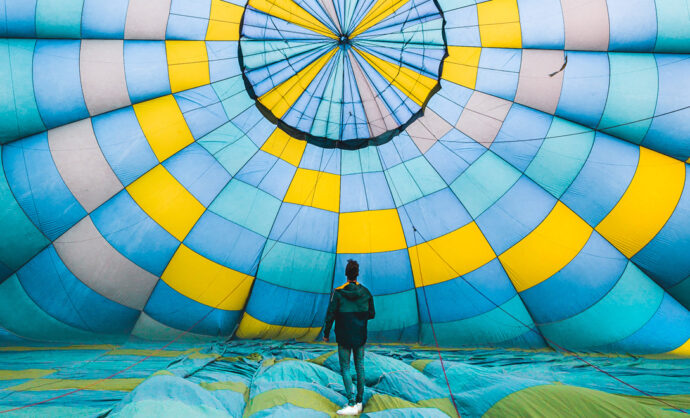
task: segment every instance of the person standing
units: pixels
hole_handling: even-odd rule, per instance
[[[348,402],[343,408],[337,411],[337,415],[356,415],[362,412],[362,404],[364,388],[364,348],[367,338],[367,322],[375,316],[373,297],[368,289],[357,282],[359,271],[359,264],[353,260],[348,260],[345,272],[348,282],[334,290],[328,309],[324,329],[323,338],[325,342],[330,342],[330,330],[335,321],[335,331],[338,348],[339,363]],[[350,356],[352,352],[354,360],[357,383],[357,391],[356,398],[353,397],[350,370]]]

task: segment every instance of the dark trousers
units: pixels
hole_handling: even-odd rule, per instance
[[[362,402],[364,390],[364,366],[363,362],[364,358],[364,346],[353,348],[338,345],[338,354],[341,373],[349,405]],[[350,358],[351,352],[353,355],[356,374],[357,393],[356,398],[353,398],[352,387],[352,380],[350,372]]]

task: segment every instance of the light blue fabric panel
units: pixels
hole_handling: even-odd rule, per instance
[[[324,149],[309,143],[307,143],[302,158],[298,167],[318,171],[322,171],[339,175],[341,171],[341,150],[336,148],[332,149]]]
[[[77,39],[81,38],[81,29],[82,13],[84,0],[62,0],[58,2],[49,0],[37,0],[36,5],[36,36],[39,38],[66,38]]]
[[[139,316],[139,311],[121,305],[102,296],[78,280],[67,268],[51,245],[35,257],[16,273],[20,282],[29,297],[43,310],[54,318],[73,327],[95,333],[116,334],[129,334]]]
[[[264,117],[261,113],[255,106],[251,106],[236,117],[232,117],[229,113],[228,115],[236,126],[246,133],[247,135],[257,147],[261,147],[266,141],[275,129],[275,125]],[[220,94],[219,97],[223,98]]]
[[[590,155],[576,178],[561,198],[565,204],[592,226],[598,225],[615,206],[626,191],[634,175],[639,160],[639,147],[603,134],[597,133]]]
[[[77,40],[37,40],[35,48],[33,66],[33,75],[36,100],[41,116],[47,128],[52,128],[89,117],[81,87],[79,62],[81,41]]]
[[[404,163],[410,173],[413,177],[416,184],[424,195],[428,195],[444,188],[446,185],[443,180],[423,156],[419,156]]]
[[[257,274],[257,278],[280,287],[312,293],[329,293],[331,289],[331,282],[335,261],[335,254],[306,248],[280,242],[269,240],[265,246]]]
[[[680,53],[684,52],[688,52],[688,43],[690,40],[690,28],[687,24],[687,15],[683,12],[687,10],[687,2],[684,0],[668,0],[656,2],[656,13],[658,25],[657,30],[657,39],[655,51],[660,52],[676,52]]]
[[[454,127],[458,122],[463,109],[469,100],[472,90],[447,81],[442,79],[440,83],[441,85],[441,90],[431,97],[427,106],[430,109]]]
[[[652,123],[642,145],[685,161],[690,157],[690,144],[687,140],[687,132],[690,132],[690,105],[687,99],[690,95],[690,77],[686,77],[690,69],[690,60],[687,55],[679,56],[665,54],[656,56],[657,65],[659,73],[659,95]]]
[[[94,132],[102,152],[108,163],[121,182],[126,186],[157,165],[159,161],[151,149],[145,136],[142,131],[134,111],[131,106],[91,118]]]
[[[237,126],[229,122],[210,133],[196,142],[204,147],[225,169],[230,175],[235,175],[253,155],[257,152],[258,148]]]
[[[396,207],[399,207],[424,196],[423,194],[409,170],[404,163],[395,166],[385,171],[385,175],[391,190]]]
[[[2,150],[3,166],[7,180],[16,199],[32,221],[51,241],[56,239],[85,216],[86,212],[69,190],[62,179],[52,158],[48,144],[47,134],[43,133],[4,146]]]
[[[476,90],[511,101],[514,100],[518,84],[521,61],[522,51],[517,49],[482,48],[477,75],[476,86]]]
[[[0,43],[0,99],[0,143],[2,143],[39,132],[45,129],[36,102],[33,81],[32,71],[35,40],[3,39]]]
[[[221,216],[263,236],[267,237],[280,207],[281,201],[261,190],[238,180],[232,179],[209,207],[210,210]]]
[[[337,254],[333,284],[334,288],[343,285],[347,280],[345,273],[345,268],[349,259],[359,262],[359,274],[357,281],[367,287],[373,295],[380,295],[398,293],[414,288],[414,283],[407,249],[397,251],[363,254]]]
[[[91,213],[91,218],[101,234],[117,251],[144,269],[157,276],[161,275],[177,249],[180,243],[171,235],[146,214],[134,201],[125,189]]]
[[[403,292],[390,294],[386,295],[374,296],[374,302],[376,313],[376,317],[368,322],[368,337],[367,341],[386,341],[417,342],[419,317],[417,303],[416,293],[414,289]]]
[[[163,165],[184,187],[188,191],[203,205],[207,207],[231,179],[230,175],[204,148],[194,142],[162,163]]]
[[[610,32],[609,51],[630,51],[649,52],[653,51],[656,43],[657,33],[657,23],[656,6],[654,0],[607,0],[607,6],[609,18]]]
[[[122,39],[124,36],[125,24],[129,0],[110,0],[106,2],[99,0],[84,0],[82,19],[82,37],[86,38],[105,39]]]
[[[150,297],[144,310],[150,317],[163,324],[182,331],[188,331],[192,333],[216,336],[228,336],[232,334],[240,320],[241,311],[231,311],[213,308],[200,303],[186,297],[173,289],[162,280],[159,280]]]
[[[658,87],[658,77],[656,60],[652,54],[629,53],[610,53],[609,57],[611,77],[607,102],[603,115],[598,127],[601,131],[637,144],[641,143],[650,127],[657,103]]]
[[[241,74],[233,77],[213,83],[212,86],[221,100],[227,114],[230,119],[233,120],[239,115],[254,105],[254,100],[248,95]]]
[[[184,241],[185,245],[199,254],[219,264],[248,275],[255,275],[258,267],[260,255],[263,250],[266,239],[260,235],[236,224],[210,211],[206,211],[197,222]]]
[[[239,66],[239,60],[237,59],[238,45],[238,41],[206,41],[207,52],[209,64],[210,80],[212,83],[227,79],[241,74],[241,70]]]
[[[594,231],[585,245],[575,258],[553,276],[542,282],[520,293],[523,300],[537,324],[560,321],[573,316],[584,311],[597,302],[609,292],[617,282],[628,264],[628,260],[599,234]]]
[[[21,37],[31,38],[36,36],[36,0],[25,0],[21,1],[9,0],[0,0],[0,18],[5,24],[0,27],[0,36],[8,38]]]
[[[206,85],[175,94],[175,98],[184,116],[186,123],[195,139],[199,139],[229,121],[222,105],[215,91],[210,85]]]
[[[253,289],[247,305],[246,312],[253,317],[268,324],[295,327],[321,327],[325,319],[330,293],[314,293],[295,290],[271,284],[256,278]],[[282,309],[274,309],[276,301],[280,301]]]
[[[341,175],[340,194],[340,212],[342,213],[364,211],[368,208],[364,182],[362,174]]]
[[[536,49],[563,49],[565,44],[565,29],[563,19],[563,13],[560,0],[518,0],[518,6],[520,18],[520,24],[522,35],[522,45],[525,48]]]
[[[564,71],[563,82],[559,103],[555,115],[565,119],[591,127],[597,127],[605,106],[609,83],[609,63],[607,54],[590,52],[568,51],[566,55],[568,63]]]
[[[129,95],[132,103],[136,103],[148,100],[171,93],[171,89],[168,74],[167,58],[165,46],[165,43],[161,41],[137,41],[124,41],[124,57],[125,73]]]
[[[631,335],[643,327],[653,316],[661,304],[665,292],[630,262],[616,285],[600,300],[593,306],[581,313],[568,319],[548,324],[539,325],[545,337],[569,349],[581,349],[592,348],[616,342]],[[578,331],[589,325],[590,332],[585,333]],[[593,323],[598,325],[594,328],[590,328]]]
[[[270,239],[325,252],[335,252],[337,244],[338,220],[338,214],[336,213],[316,208],[288,203],[283,203],[271,231]]]
[[[367,199],[368,209],[373,210],[390,209],[396,207],[392,197],[390,187],[388,186],[386,178],[383,172],[373,172],[371,173],[364,173],[363,176],[364,183]]]
[[[518,104],[513,104],[496,138],[493,142],[490,149],[520,171],[524,172],[534,158],[549,130],[553,116]]]
[[[526,177],[522,176],[504,195],[476,219],[477,224],[497,255],[500,255],[534,230],[552,210],[557,200]]]
[[[444,17],[447,21],[454,22],[454,25],[445,28],[447,46],[468,46],[481,47],[481,42],[478,25],[477,9],[472,5],[467,7],[455,8],[444,12]]]
[[[189,40],[203,40],[205,39],[211,7],[211,0],[172,0],[170,7],[170,12],[166,32],[166,39]]]
[[[454,231],[470,223],[472,219],[467,211],[449,188],[445,188],[439,191],[423,197],[406,205],[398,210],[408,246],[409,247],[429,241]]]
[[[592,130],[556,117],[553,121],[546,137],[535,157],[526,170],[525,174],[558,199],[571,184],[580,171],[588,157],[593,144],[595,134]]]

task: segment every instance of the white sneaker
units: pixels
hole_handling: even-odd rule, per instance
[[[339,410],[337,412],[338,415],[343,415],[350,416],[357,415],[359,410],[357,406],[355,405],[346,405],[346,406]]]
[[[361,414],[363,410],[363,406],[361,402],[355,405],[356,407],[358,412],[356,413]]]

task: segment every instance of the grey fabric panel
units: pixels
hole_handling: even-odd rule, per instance
[[[333,0],[319,0],[322,6],[338,30],[343,31],[340,27],[340,23],[334,5]]]
[[[122,40],[82,40],[80,55],[80,72],[82,87],[87,108],[92,116],[131,105],[127,88],[125,76]]]
[[[90,288],[107,298],[134,309],[142,310],[159,278],[142,269],[117,251],[109,244],[96,228],[88,215],[53,243],[60,257],[71,272]]]
[[[426,108],[423,116],[418,119],[409,126],[406,131],[413,140],[422,153],[426,153],[437,141],[453,129],[453,126],[447,122],[430,109]]]
[[[561,0],[565,30],[565,50],[580,50],[603,51],[608,50],[609,40],[609,22],[608,9],[606,0]]]
[[[125,28],[125,39],[135,39],[164,40],[165,38],[168,19],[170,11],[170,6],[171,0],[129,0],[129,4],[127,14]]]
[[[512,104],[512,102],[476,91],[474,91],[468,103],[462,113],[457,125],[458,129],[476,141],[489,148],[495,139]]]
[[[522,60],[515,102],[519,103],[550,114],[554,114],[557,108],[561,92],[564,71],[560,71],[565,62],[565,51],[547,50],[530,50],[524,49],[522,55]]]
[[[372,136],[377,136],[382,134],[387,131],[386,124],[383,116],[376,102],[373,90],[356,60],[353,56],[351,52],[347,52],[352,66],[361,100],[366,114],[370,132]]]
[[[47,131],[51,155],[62,178],[72,193],[84,208],[89,213],[120,191],[123,187],[103,155],[96,140],[90,118]]]

